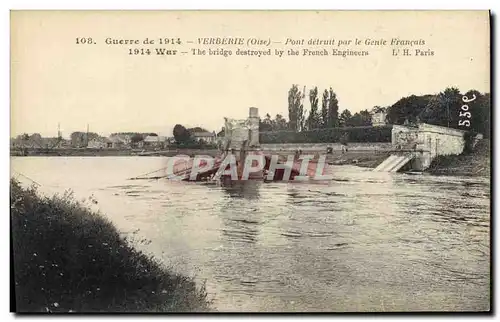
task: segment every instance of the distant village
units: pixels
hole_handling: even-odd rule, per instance
[[[89,131],[85,132],[72,132],[69,139],[64,138],[59,130],[57,137],[42,137],[39,133],[30,134],[26,133],[10,139],[10,146],[12,150],[37,149],[37,150],[50,149],[81,149],[104,150],[127,150],[131,149],[146,150],[159,150],[188,145],[191,147],[217,147],[224,136],[224,128],[216,134],[215,130],[211,132],[201,127],[187,128],[177,124],[174,130],[174,136],[162,136],[155,133],[125,132],[113,133],[107,137]],[[370,113],[369,118],[370,125],[377,127],[386,125],[387,111],[383,108],[378,108]],[[266,131],[266,119],[261,120],[261,130]],[[176,140],[175,135],[179,130],[180,132]],[[185,133],[189,133],[187,140]]]
[[[58,137],[42,137],[39,133],[29,134],[23,134],[11,139],[10,142],[11,149],[79,149],[83,148],[94,149],[110,149],[121,150],[130,149],[153,150],[159,150],[167,148],[172,145],[176,145],[175,137],[162,136],[155,133],[149,133],[127,132],[114,133],[106,137],[93,132],[72,132],[69,139],[64,139],[59,131]],[[199,127],[189,129],[191,144],[202,146],[215,146],[217,141],[217,135],[215,131],[211,132]]]
[[[340,112],[338,99],[332,88],[324,91],[321,98],[317,86],[309,92],[310,110],[305,110],[305,87],[302,92],[297,85],[293,85],[288,94],[288,118],[280,114],[273,117],[269,114],[261,114],[259,122],[259,144],[315,143],[350,142],[354,143],[367,142],[392,142],[392,125],[414,126],[422,122],[428,124],[480,133],[488,139],[490,130],[490,113],[491,101],[489,93],[481,93],[473,89],[463,93],[458,89],[451,87],[437,94],[411,95],[400,99],[389,107],[376,106],[352,114],[347,108]],[[86,131],[71,133],[69,139],[63,137],[59,130],[57,137],[43,137],[37,133],[31,134],[25,133],[10,139],[11,155],[28,155],[32,152],[44,154],[57,150],[63,155],[73,150],[93,152],[99,150],[99,155],[107,155],[118,152],[118,154],[135,153],[155,153],[162,150],[175,150],[179,148],[195,149],[220,147],[224,136],[224,127],[218,133],[199,127],[187,128],[180,124],[176,124],[170,137],[149,133],[127,132],[114,133],[106,137],[94,132]],[[463,97],[471,98],[466,107],[469,111],[464,114]]]

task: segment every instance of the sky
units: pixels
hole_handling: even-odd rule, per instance
[[[404,96],[437,93],[453,85],[463,92],[473,89],[489,93],[490,81],[489,21],[487,11],[407,12],[265,12],[184,12],[146,11],[134,12],[98,11],[76,12],[48,11],[19,11],[11,13],[11,137],[23,133],[39,133],[43,136],[57,136],[58,124],[66,138],[74,131],[90,131],[105,135],[115,132],[151,132],[171,136],[173,126],[179,123],[189,127],[200,126],[212,131],[219,131],[224,123],[224,117],[246,118],[250,107],[258,107],[260,116],[281,114],[287,117],[287,92],[293,83],[308,91],[315,86],[321,91],[330,87],[336,92],[340,110],[349,109],[352,113],[375,106],[389,106]],[[197,45],[198,37],[231,37],[254,38],[283,43],[271,45],[271,50],[293,48],[282,44],[288,39],[353,40],[357,38],[363,42],[358,46],[325,46],[330,52],[333,48],[369,51],[369,55],[361,57],[317,56],[252,57],[235,55],[237,46],[210,46],[233,50],[233,56],[194,56],[189,53],[193,47],[207,50],[209,46]],[[392,56],[392,49],[401,47],[365,45],[364,40],[392,39],[425,40],[425,45],[407,48],[434,51],[434,56]],[[106,45],[105,38],[142,40],[178,37],[184,44],[180,46],[142,45]],[[166,48],[189,52],[175,56],[147,55],[128,55],[128,49]],[[92,37],[95,44],[76,45],[76,37]],[[302,48],[318,49],[307,45]]]

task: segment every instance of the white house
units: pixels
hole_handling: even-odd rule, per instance
[[[204,131],[202,132],[193,132],[191,135],[193,139],[197,141],[202,140],[207,143],[208,143],[212,144],[216,142],[216,136],[215,132],[212,132]]]
[[[131,144],[131,135],[123,134],[113,134],[108,138],[111,140],[113,149],[114,148],[120,148],[129,147]]]
[[[372,126],[385,126],[387,123],[387,119],[386,121],[387,116],[387,112],[385,108],[376,108],[371,112],[372,122]]]
[[[144,138],[144,146],[147,147],[159,148],[163,148],[165,147],[167,138],[164,136],[155,136],[149,135]]]
[[[87,148],[98,149],[102,149],[106,148],[111,147],[111,141],[107,138],[103,137],[99,137],[91,140],[87,142]]]

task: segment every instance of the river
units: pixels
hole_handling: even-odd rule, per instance
[[[206,284],[214,308],[221,311],[449,311],[488,310],[490,297],[490,178],[432,176],[379,173],[353,166],[332,166],[333,180],[327,184],[246,182],[243,186],[223,187],[206,183],[190,183],[159,180],[126,180],[165,166],[165,157],[14,157],[10,159],[14,175],[23,183],[30,183],[18,172],[41,184],[40,191],[50,194],[72,189],[77,199],[92,197],[97,203],[87,202],[111,219],[124,234],[134,237],[141,249],[152,254],[177,271],[195,276]]]

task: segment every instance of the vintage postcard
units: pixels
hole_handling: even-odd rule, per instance
[[[13,297],[15,312],[428,312],[489,312],[491,308],[490,206],[491,178],[490,11],[11,11],[11,177],[10,188]]]

